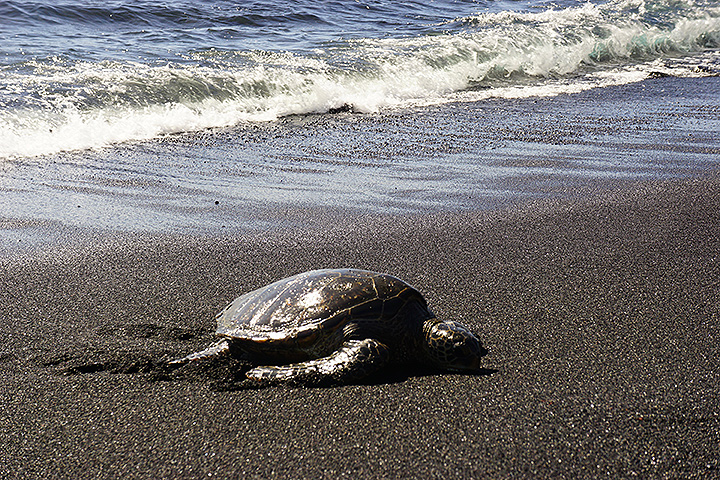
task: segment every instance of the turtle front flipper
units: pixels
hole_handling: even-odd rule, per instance
[[[318,386],[348,383],[364,378],[383,367],[389,361],[390,353],[388,347],[375,339],[366,339],[362,340],[348,340],[337,350],[329,356],[304,362],[281,366],[262,366],[254,368],[246,373],[247,377],[262,384],[271,384],[286,383],[310,386]]]

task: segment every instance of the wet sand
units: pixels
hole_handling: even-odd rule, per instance
[[[720,179],[710,174],[705,179],[638,183],[633,188],[581,200],[545,201],[513,210],[451,212],[397,216],[378,214],[336,215],[318,208],[315,225],[211,237],[142,233],[100,233],[91,241],[6,256],[0,262],[2,336],[0,345],[0,475],[4,478],[566,478],[720,478],[720,404],[717,365],[720,322]],[[395,370],[369,384],[313,389],[273,387],[259,390],[233,388],[231,364],[169,374],[158,367],[162,360],[195,351],[212,341],[213,315],[236,295],[303,270],[340,266],[389,271],[417,286],[439,317],[461,320],[475,330],[490,351],[478,376]]]

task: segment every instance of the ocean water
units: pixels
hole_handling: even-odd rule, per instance
[[[332,112],[390,113],[398,109],[501,98],[538,98],[643,81],[652,76],[700,77],[720,74],[720,2],[708,0],[613,0],[609,1],[469,0],[375,1],[371,0],[299,1],[276,0],[237,2],[218,0],[119,1],[115,0],[1,0],[0,5],[0,162],[109,147],[164,137],[171,134],[274,121],[293,115]]]

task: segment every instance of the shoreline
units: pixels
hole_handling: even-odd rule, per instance
[[[407,217],[370,214],[344,219],[351,230],[327,218],[326,229],[291,229],[217,237],[138,233],[123,237],[107,236],[104,243],[12,256],[1,262],[0,316],[4,335],[0,343],[1,472],[5,478],[150,478],[214,476],[271,478],[281,476],[380,478],[411,474],[421,477],[617,478],[631,476],[705,478],[720,474],[716,450],[720,437],[718,382],[715,369],[720,331],[720,306],[716,295],[720,273],[720,178],[710,173],[707,178],[643,183],[631,189],[581,200],[545,201],[514,210],[430,214]],[[482,360],[489,375],[411,375],[374,384],[321,389],[218,390],[208,373],[185,379],[159,379],[142,370],[142,359],[156,360],[195,351],[212,341],[213,315],[235,296],[296,272],[323,266],[351,266],[386,271],[410,282],[425,295],[436,314],[461,321],[475,330],[491,353]],[[112,373],[120,358],[136,361],[140,372]]]
[[[718,168],[720,119],[716,118],[720,77],[686,78],[662,77],[633,84],[590,90],[578,94],[524,99],[494,99],[473,103],[458,103],[375,114],[312,115],[287,117],[271,123],[247,124],[102,149],[0,163],[0,191],[8,208],[0,212],[0,254],[23,238],[12,225],[29,225],[24,232],[67,229],[67,233],[139,232],[220,235],[317,224],[314,215],[405,215],[502,209],[548,199],[571,199],[611,193],[644,181],[701,177]],[[33,243],[54,243],[57,238],[37,236]]]

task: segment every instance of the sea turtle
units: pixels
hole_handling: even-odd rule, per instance
[[[248,370],[246,377],[261,383],[291,383],[309,385],[348,383],[361,379],[390,363],[416,363],[452,371],[479,371],[481,356],[487,353],[478,340],[466,327],[457,322],[438,320],[430,310],[421,294],[408,284],[391,275],[355,269],[327,269],[307,272],[283,279],[239,297],[218,314],[216,334],[222,339],[208,348],[170,363],[181,364],[218,355],[244,355],[258,364],[268,364]]]

